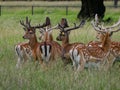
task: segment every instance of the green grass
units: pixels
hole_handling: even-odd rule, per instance
[[[119,86],[120,80],[120,72],[119,63],[118,63],[108,71],[104,71],[100,70],[101,71],[93,70],[83,70],[85,71],[79,73],[77,77],[77,79],[71,67],[71,65],[68,65],[66,71],[63,67],[63,63],[59,58],[57,63],[47,70],[44,70],[38,67],[38,69],[35,69],[35,66],[33,62],[29,62],[25,64],[23,68],[18,70],[15,67],[17,61],[17,57],[14,50],[14,45],[20,42],[24,42],[27,41],[22,38],[23,34],[24,36],[24,31],[19,23],[20,20],[25,20],[26,15],[27,16],[32,20],[31,24],[33,25],[37,25],[38,23],[42,23],[45,19],[46,16],[49,16],[51,18],[52,26],[56,25],[60,20],[63,17],[67,18],[71,26],[73,22],[79,23],[79,20],[76,19],[77,14],[79,10],[77,9],[70,9],[69,15],[67,16],[66,17],[64,9],[58,8],[59,9],[54,9],[50,8],[50,13],[48,9],[46,12],[46,8],[36,8],[35,13],[36,11],[36,14],[32,16],[30,13],[29,9],[26,8],[24,12],[22,8],[20,11],[17,7],[16,9],[10,9],[17,12],[13,13],[12,13],[7,10],[7,9],[2,13],[4,13],[0,18],[0,90],[119,90],[120,88],[120,84]],[[95,33],[96,33],[92,27],[89,21],[88,21],[83,28],[80,29],[75,31],[72,31],[70,35],[70,42],[80,42],[87,43],[92,40],[95,40]],[[112,22],[106,24],[106,25],[110,25],[114,23],[118,20],[120,14],[119,9],[107,9],[105,18],[111,17],[112,18]],[[120,41],[120,32],[118,32],[113,35],[112,39],[116,41]],[[58,31],[53,31],[54,40],[58,34]],[[37,34],[39,37],[39,33],[37,30]],[[111,12],[113,12],[114,11],[113,15]]]

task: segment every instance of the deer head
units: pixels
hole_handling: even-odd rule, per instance
[[[118,29],[114,30],[113,29],[118,26],[120,25],[120,20],[115,24],[114,25],[105,27],[99,23],[99,20],[97,14],[95,16],[95,20],[91,22],[92,25],[97,32],[97,37],[95,38],[100,39],[98,38],[105,34],[101,33],[102,32],[107,33],[105,32],[109,33],[110,38],[114,32],[116,32],[120,31],[120,26]]]
[[[48,27],[44,28],[40,28],[40,33],[41,35],[39,39],[41,39],[43,41],[53,41],[53,38],[51,32],[52,34],[52,30],[57,28],[59,26],[57,25],[55,26],[50,28]]]
[[[120,21],[119,21],[115,24],[109,27],[104,27],[99,24],[100,23],[95,23],[98,21],[95,21],[99,19],[94,19],[96,20],[91,22],[92,24],[92,25],[97,32],[96,38],[101,42],[103,48],[104,46],[105,49],[109,49],[111,42],[110,36],[113,34],[111,33],[118,32],[120,29],[119,27],[117,30],[112,30],[112,29],[120,24]],[[97,17],[95,16],[95,18],[99,18]]]
[[[64,27],[59,24],[58,27],[60,29],[60,33],[58,37],[56,39],[59,41],[61,41],[66,38],[68,39],[69,33],[69,31],[71,31],[79,28],[83,26],[85,22],[83,19],[78,26],[74,23],[74,27],[65,29]]]
[[[31,20],[28,19],[28,17],[26,17],[26,23],[23,23],[25,22],[20,20],[20,24],[25,27],[22,28],[25,30],[25,35],[22,37],[25,39],[30,39],[35,36],[35,30],[36,28],[30,25]]]

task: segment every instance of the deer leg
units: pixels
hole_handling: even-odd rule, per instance
[[[22,64],[23,58],[22,57],[18,57],[18,62],[17,60],[16,68],[20,68]]]

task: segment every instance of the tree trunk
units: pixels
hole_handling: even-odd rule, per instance
[[[114,0],[114,7],[117,8],[118,2],[118,0]]]
[[[98,14],[99,17],[102,18],[104,17],[105,9],[105,7],[103,3],[103,0],[81,0],[82,4],[81,9],[77,16],[79,19],[82,18],[86,19],[89,18],[94,18],[95,14]]]

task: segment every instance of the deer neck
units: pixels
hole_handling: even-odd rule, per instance
[[[49,36],[49,41],[53,41],[53,37],[51,33]]]
[[[69,43],[69,36],[66,36],[62,41],[62,46],[64,47],[68,45]]]
[[[102,47],[105,52],[108,52],[110,50],[111,40],[108,33],[107,32],[104,38],[101,39],[103,39],[102,42]]]
[[[34,50],[34,48],[36,44],[37,42],[38,44],[36,36],[33,36],[35,37],[29,40],[29,44],[32,50],[33,48]]]
[[[53,41],[53,36],[47,32],[46,31],[44,40],[47,41]]]

